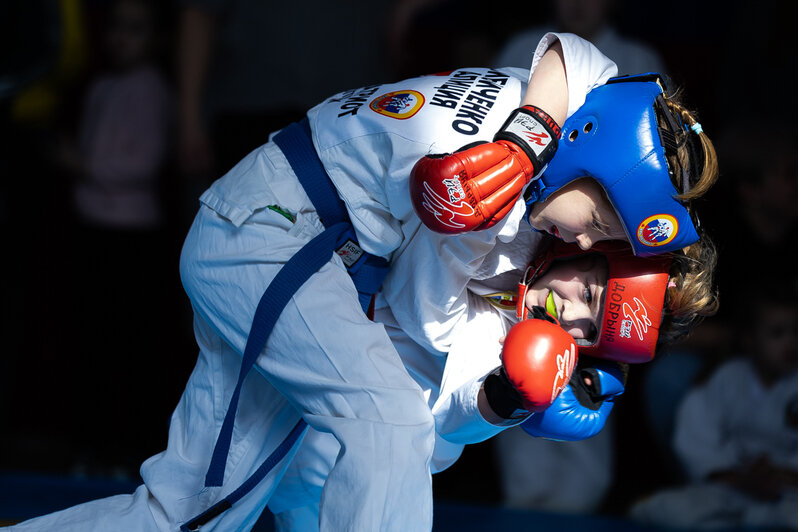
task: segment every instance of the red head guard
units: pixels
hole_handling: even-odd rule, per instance
[[[609,268],[607,284],[597,337],[593,339],[578,339],[579,354],[630,363],[649,362],[654,356],[663,310],[664,299],[669,277],[671,258],[663,255],[643,258],[635,257],[627,242],[599,242],[586,252],[575,245],[552,239],[551,245],[533,260],[519,286],[517,313],[519,319],[527,319],[525,300],[527,288],[550,268],[555,261],[573,259],[593,253],[600,253],[606,256]]]

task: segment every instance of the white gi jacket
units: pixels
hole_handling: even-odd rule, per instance
[[[222,487],[203,488],[205,473],[236,379],[255,307],[267,285],[285,263],[322,229],[318,216],[281,151],[272,141],[251,153],[201,196],[202,206],[187,237],[181,258],[181,277],[195,313],[195,335],[200,348],[199,359],[171,421],[167,450],[147,460],[140,469],[145,483],[134,493],[93,502],[24,523],[18,530],[174,530],[237,488],[272,452],[301,417],[316,431],[333,434],[341,450],[325,480],[320,515],[320,530],[430,530],[432,523],[431,464],[436,426],[423,390],[407,371],[384,327],[365,318],[341,259],[336,254],[290,299],[243,389]],[[442,353],[448,351],[454,326],[467,315],[466,284],[487,263],[496,271],[482,271],[485,278],[511,265],[502,258],[484,260],[497,243],[514,240],[525,208],[521,199],[505,220],[488,230],[442,241],[419,227],[408,194],[407,178],[414,162],[427,153],[449,152],[475,140],[489,140],[520,102],[530,73],[519,69],[464,68],[450,73],[348,91],[331,97],[308,112],[313,143],[349,213],[362,248],[395,261],[395,266],[383,294],[411,338]],[[555,39],[562,41],[569,84],[569,115],[582,104],[586,93],[616,73],[614,64],[591,45],[577,36],[548,34],[539,45],[532,68]],[[291,458],[290,453],[245,497],[202,529],[239,530],[250,528],[271,497]],[[420,241],[417,250],[407,244]]]

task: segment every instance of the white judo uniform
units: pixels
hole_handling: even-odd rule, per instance
[[[135,493],[98,500],[22,523],[13,530],[147,530],[175,530],[242,485],[302,417],[315,431],[331,434],[339,448],[321,493],[320,530],[430,530],[432,523],[431,467],[436,429],[427,389],[411,377],[383,325],[367,320],[341,258],[335,254],[289,301],[243,387],[222,487],[204,487],[205,473],[236,382],[255,307],[267,286],[284,264],[324,227],[281,150],[271,141],[250,154],[202,195],[200,209],[185,242],[180,263],[183,285],[192,305],[199,358],[171,420],[167,449],[141,465],[142,484]],[[504,221],[488,230],[444,240],[420,227],[408,195],[408,176],[414,163],[425,154],[449,152],[475,140],[489,140],[521,101],[530,73],[524,69],[463,68],[452,72],[348,91],[327,99],[307,113],[315,149],[347,209],[362,249],[395,262],[382,292],[401,329],[427,352],[448,353],[458,323],[467,319],[467,282],[478,274],[485,279],[526,264],[508,262],[499,254],[485,259],[498,243],[510,243],[518,232],[525,208],[521,199]],[[583,103],[586,93],[616,74],[615,65],[590,44],[576,36],[549,34],[540,42],[531,68],[558,37],[562,44],[569,86],[569,115]],[[243,499],[204,526],[202,530],[248,530],[272,497],[299,444]],[[483,421],[463,422],[476,411],[476,395],[460,403],[454,393],[450,408],[463,416],[444,416],[453,423],[436,427],[441,435],[478,433],[486,428]],[[471,389],[485,373],[474,372],[456,389]],[[430,353],[431,376],[441,370],[444,358]],[[414,260],[399,260],[405,253]]]

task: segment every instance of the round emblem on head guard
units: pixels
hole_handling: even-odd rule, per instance
[[[655,247],[667,244],[673,240],[678,233],[679,225],[677,219],[673,216],[666,214],[657,214],[647,218],[638,226],[637,233],[637,237],[640,242],[646,246]]]

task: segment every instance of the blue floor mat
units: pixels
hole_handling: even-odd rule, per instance
[[[10,524],[96,499],[134,491],[141,481],[98,478],[87,478],[24,473],[0,473],[0,525]],[[653,530],[651,526],[643,527],[624,520],[600,516],[575,516],[511,510],[486,505],[466,504],[455,501],[436,501],[434,509],[434,532],[480,532],[498,530],[580,532],[649,532]],[[271,515],[267,510],[256,525],[252,532],[272,532],[274,528]]]

